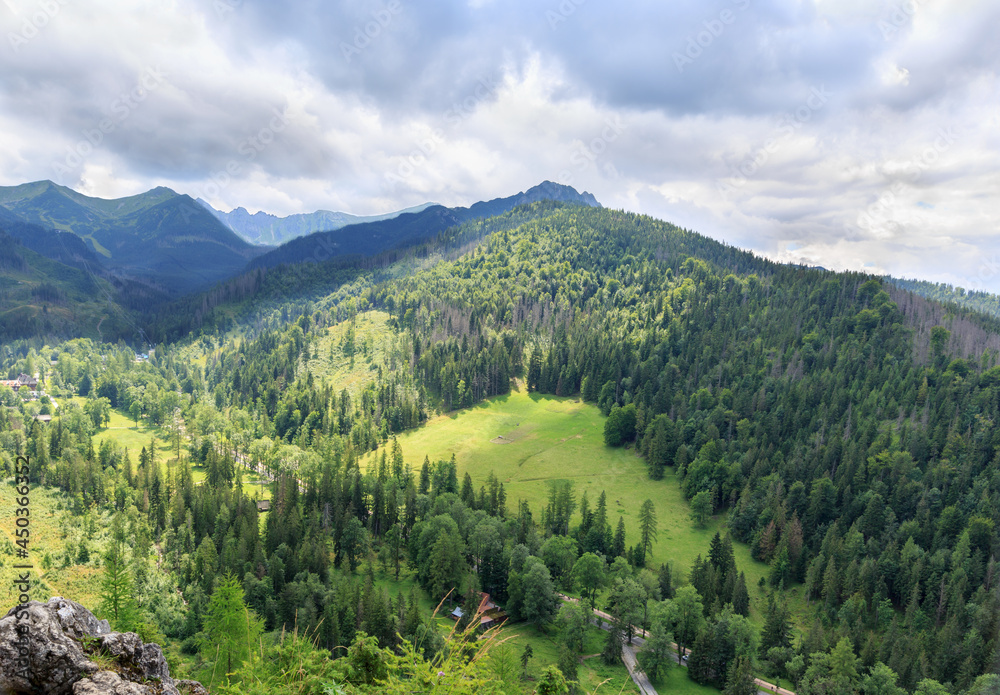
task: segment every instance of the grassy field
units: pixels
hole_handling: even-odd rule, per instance
[[[546,503],[552,481],[571,480],[578,501],[586,491],[593,509],[602,490],[606,493],[610,522],[614,527],[620,514],[625,521],[628,543],[636,543],[639,537],[638,511],[645,498],[654,501],[660,529],[648,563],[652,568],[669,561],[676,577],[685,577],[697,555],[706,556],[713,533],[726,530],[723,515],[713,518],[706,528],[697,528],[691,520],[689,506],[672,471],[660,482],[648,478],[644,461],[631,450],[607,448],[603,442],[603,417],[596,407],[572,398],[560,398],[516,391],[468,409],[436,417],[422,427],[399,436],[405,459],[417,470],[425,455],[434,461],[456,456],[459,479],[468,471],[477,489],[492,471],[505,485],[509,509],[515,509],[519,498],[527,501],[537,516]],[[752,559],[747,545],[733,544],[738,567],[745,572],[752,601],[752,618],[760,623],[765,593],[757,583],[768,571],[768,566]],[[790,608],[797,613],[803,612],[800,586],[789,590]]]
[[[346,388],[353,396],[373,379],[373,374],[380,366],[387,367],[387,356],[396,333],[388,326],[389,314],[381,311],[370,311],[358,314],[353,324],[353,351],[349,349],[347,339],[352,326],[352,321],[344,321],[328,328],[325,335],[319,338],[313,349],[309,359],[305,360],[305,366],[320,382],[330,385],[336,392]]]
[[[151,441],[155,442],[154,446],[157,461],[164,463],[169,459],[176,459],[176,452],[171,443],[168,432],[162,428],[151,424],[147,421],[140,420],[138,427],[130,417],[118,410],[111,410],[109,425],[99,430],[94,436],[94,445],[95,449],[99,447],[101,442],[109,438],[115,440],[119,445],[127,448],[134,466],[138,464],[138,457],[141,450],[150,446]]]
[[[0,583],[4,612],[18,602],[12,583],[19,572],[13,565],[28,564],[32,565],[31,576],[34,581],[30,594],[32,599],[44,602],[53,596],[66,596],[89,607],[96,606],[99,601],[100,579],[99,558],[106,539],[107,519],[92,512],[79,516],[71,514],[68,497],[54,488],[33,488],[30,492],[30,531],[27,562],[15,557],[15,512],[18,495],[13,485],[13,478],[0,482]],[[80,543],[85,544],[90,557],[86,562],[80,562]]]

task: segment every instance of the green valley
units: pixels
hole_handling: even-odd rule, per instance
[[[44,586],[92,596],[117,627],[163,638],[177,672],[194,676],[219,693],[401,690],[417,679],[433,688],[518,693],[577,684],[584,692],[631,691],[621,645],[639,627],[649,631],[638,658],[657,688],[687,692],[751,690],[755,674],[803,693],[867,692],[890,680],[899,693],[983,692],[998,639],[996,434],[988,424],[1000,416],[1000,370],[992,320],[970,312],[958,314],[868,276],[778,265],[649,217],[544,200],[443,230],[435,238],[358,263],[340,259],[261,271],[163,310],[150,334],[167,335],[200,320],[202,333],[162,343],[144,357],[124,343],[12,341],[0,357],[9,376],[39,372],[58,408],[0,386],[0,463],[10,472],[17,455],[30,458],[30,483],[41,491],[38,549],[65,572]],[[103,519],[112,529],[81,557],[90,525],[55,539],[56,501],[80,519]],[[602,632],[559,594],[577,596],[611,616]],[[688,668],[672,668],[677,643]]]

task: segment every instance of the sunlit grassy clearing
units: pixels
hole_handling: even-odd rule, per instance
[[[53,596],[65,596],[89,606],[95,605],[99,598],[100,569],[96,565],[103,547],[106,534],[104,517],[95,519],[95,533],[86,542],[91,559],[85,566],[77,563],[79,544],[84,537],[84,519],[70,517],[68,496],[54,488],[32,488],[29,493],[30,524],[29,529],[28,558],[20,559],[15,556],[15,512],[19,495],[15,489],[12,477],[0,483],[0,584],[4,588],[0,593],[6,610],[18,603],[12,582],[22,570],[14,569],[15,564],[32,564],[31,577],[39,580],[30,593],[32,599],[44,602]],[[69,566],[62,567],[62,560],[68,549],[71,560]],[[49,569],[42,568],[42,560],[48,554],[52,564]]]
[[[675,576],[686,576],[697,555],[706,556],[712,536],[725,528],[724,515],[718,515],[704,528],[697,528],[690,519],[690,508],[671,469],[662,481],[649,480],[644,460],[632,450],[608,448],[603,441],[603,417],[597,407],[573,398],[561,398],[515,391],[508,395],[494,398],[474,407],[436,417],[422,427],[398,436],[407,462],[417,471],[426,455],[434,462],[455,455],[460,479],[468,471],[476,488],[484,484],[491,470],[505,484],[510,512],[515,512],[519,498],[527,501],[536,517],[547,503],[551,480],[572,480],[578,502],[586,491],[593,509],[602,490],[606,493],[610,522],[614,527],[620,514],[624,518],[629,545],[639,541],[638,511],[645,498],[654,501],[660,529],[648,563],[653,568],[666,561],[672,564]],[[738,567],[746,573],[755,621],[760,621],[765,593],[757,583],[769,571],[766,565],[751,559],[748,546],[736,543],[734,548]],[[804,609],[800,586],[789,591],[790,607],[800,615]]]
[[[305,367],[320,382],[330,385],[336,392],[346,388],[353,395],[358,393],[372,378],[379,366],[385,366],[395,332],[388,326],[389,314],[381,311],[371,311],[358,314],[354,323],[354,341],[353,356],[350,350],[345,351],[345,338],[351,328],[351,321],[344,321],[328,328],[311,349],[309,358],[305,360]]]

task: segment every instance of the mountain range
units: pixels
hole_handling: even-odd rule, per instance
[[[319,232],[295,239],[253,260],[249,268],[267,268],[279,265],[313,261],[323,261],[336,256],[371,255],[401,245],[426,240],[449,228],[471,220],[496,216],[519,206],[545,200],[579,204],[591,207],[602,207],[595,197],[587,192],[580,193],[571,187],[544,180],[541,184],[511,196],[476,203],[467,208],[461,207],[448,208],[440,205],[432,205],[416,212],[405,212],[391,219],[350,225],[333,231]]]
[[[48,180],[11,187],[0,187],[0,206],[6,209],[4,223],[20,222],[75,235],[81,239],[92,254],[86,260],[99,262],[104,268],[150,282],[169,295],[177,296],[209,286],[240,271],[261,249],[246,242],[187,195],[178,194],[169,188],[159,187],[138,195],[110,200],[87,196]],[[85,256],[77,247],[76,255]]]
[[[199,198],[196,200],[221,222],[249,243],[257,245],[277,246],[293,239],[320,231],[333,231],[349,225],[375,222],[392,219],[404,213],[418,213],[435,204],[430,202],[401,210],[380,215],[358,216],[343,212],[321,210],[311,213],[303,213],[280,217],[261,211],[251,214],[243,207],[238,207],[229,212],[223,212],[214,208],[205,200]]]
[[[226,213],[162,186],[141,194],[113,200],[87,196],[49,181],[40,181],[0,189],[0,336],[50,334],[99,336],[133,332],[130,314],[149,311],[171,300],[201,292],[234,278],[246,278],[262,270],[339,258],[343,262],[429,241],[445,231],[469,221],[498,216],[523,205],[543,201],[601,207],[592,194],[547,181],[511,196],[451,208],[429,203],[385,214],[365,217],[324,210],[281,217],[262,212],[251,214],[242,206]],[[1000,301],[994,295],[971,293],[930,283],[885,279],[916,294],[999,316]],[[262,242],[288,240],[277,247]],[[319,268],[310,275],[328,272]]]
[[[549,181],[509,197],[474,203],[469,207],[448,208],[430,203],[382,215],[366,217],[322,211],[282,218],[260,212],[250,216],[244,207],[225,213],[163,186],[138,195],[115,199],[93,198],[47,180],[8,187],[0,187],[0,244],[7,260],[0,266],[0,335],[8,337],[38,335],[85,335],[96,338],[136,333],[129,318],[130,312],[147,312],[169,300],[200,292],[247,271],[339,257],[371,256],[393,248],[421,243],[464,221],[497,215],[520,205],[546,199],[600,207],[594,196]],[[277,248],[247,241],[295,237]]]

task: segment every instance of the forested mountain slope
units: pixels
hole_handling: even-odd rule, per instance
[[[887,277],[887,281],[899,288],[936,301],[956,305],[966,310],[972,310],[995,317],[1000,317],[1000,298],[995,294],[983,291],[968,290],[943,283],[936,283],[913,279],[906,279]]]
[[[387,649],[424,629],[404,605],[350,579],[369,548],[381,550],[387,564],[407,556],[417,580],[434,600],[471,582],[505,603],[514,618],[543,622],[553,619],[552,583],[589,552],[609,561],[609,609],[626,616],[628,595],[663,598],[650,612],[653,628],[694,647],[688,670],[697,681],[735,690],[754,663],[771,675],[792,678],[798,693],[918,692],[964,692],[998,669],[1000,516],[1000,379],[993,323],[974,314],[954,317],[933,302],[913,299],[869,276],[778,265],[663,222],[625,212],[545,202],[445,230],[424,246],[358,267],[325,263],[259,274],[241,297],[201,297],[206,318],[243,301],[245,313],[228,336],[204,337],[204,366],[186,361],[184,346],[163,346],[152,363],[132,367],[132,356],[109,349],[103,357],[78,344],[65,379],[87,381],[88,395],[160,420],[187,423],[190,460],[205,465],[207,484],[197,486],[183,464],[169,479],[146,457],[135,470],[121,449],[87,453],[84,419],[51,440],[33,426],[22,446],[48,458],[38,475],[89,501],[133,500],[191,607],[163,616],[164,631],[183,639],[195,635],[216,573],[233,571],[266,629],[305,629],[324,650],[348,643],[363,629]],[[749,622],[745,585],[722,538],[685,575],[675,597],[669,573],[657,591],[641,589],[645,542],[613,532],[605,504],[574,499],[570,487],[556,488],[542,511],[506,499],[502,481],[490,476],[478,492],[446,461],[407,462],[390,435],[420,424],[435,410],[449,411],[507,391],[518,377],[534,392],[579,396],[601,407],[607,446],[635,446],[655,480],[672,468],[697,515],[724,514],[732,537],[771,568],[764,582],[777,592],[760,630]],[[338,324],[339,354],[366,360],[371,348],[354,340],[353,320],[368,309],[386,311],[391,331],[366,384],[337,390],[309,368],[333,357],[328,328]],[[242,461],[271,470],[277,477],[264,529],[235,474]],[[781,597],[793,585],[806,595],[804,632],[793,634]],[[378,446],[377,464],[362,471],[357,459]]]
[[[0,220],[0,339],[5,341],[42,336],[68,338],[80,336],[118,338],[124,335],[136,341],[141,337],[131,325],[126,313],[117,303],[123,281],[105,278],[102,269],[98,268],[99,275],[92,274],[85,260],[87,249],[76,248],[72,243],[47,247],[47,255],[42,255],[5,231],[13,227]],[[47,235],[34,235],[34,242],[66,241],[65,234],[48,231]],[[146,289],[129,284],[130,294],[138,298]],[[38,231],[32,226],[14,227],[14,230]],[[67,260],[70,266],[51,257]]]
[[[260,250],[250,245],[216,219],[209,211],[186,195],[180,195],[167,188],[159,187],[138,195],[112,200],[90,197],[47,180],[10,187],[0,187],[0,205],[27,222],[46,228],[76,234],[109,267],[157,283],[165,293],[176,296],[209,286],[240,271]]]
[[[967,686],[973,675],[995,669],[998,619],[997,566],[1000,477],[994,452],[1000,441],[992,424],[1000,415],[1000,371],[988,322],[973,318],[969,324],[985,341],[954,350],[951,331],[913,313],[908,321],[877,278],[780,266],[652,219],[615,211],[568,207],[509,231],[496,232],[474,251],[416,274],[375,284],[349,301],[388,310],[410,339],[409,359],[418,388],[443,409],[464,406],[508,389],[510,377],[524,373],[531,389],[595,400],[623,429],[618,441],[636,440],[654,478],[675,465],[686,493],[730,514],[730,531],[772,566],[775,587],[802,580],[828,635],[847,635],[866,664],[885,661],[910,689],[924,676]],[[290,378],[295,366],[285,358],[252,377],[237,365],[269,364],[249,357],[265,344],[245,342],[240,359],[222,357],[217,379],[228,397],[247,405],[280,376]],[[392,388],[371,401],[372,429],[395,429],[419,419],[420,404]],[[346,294],[315,304],[300,341],[309,350],[310,331],[345,316]],[[301,400],[287,405],[307,420],[313,409]],[[915,333],[928,335],[926,355],[916,348]],[[317,428],[330,404],[319,402]],[[277,413],[283,398],[276,396],[267,410]],[[293,439],[301,434],[294,426],[282,434]],[[385,421],[394,412],[405,413],[398,421]]]
[[[501,215],[517,207],[541,201],[567,202],[600,207],[595,198],[587,192],[579,193],[571,187],[546,181],[538,185],[509,197],[478,202],[467,208],[461,207],[448,208],[440,205],[432,205],[415,212],[406,212],[388,219],[349,225],[329,232],[320,232],[295,239],[256,259],[250,264],[249,268],[270,268],[281,264],[320,263],[337,256],[369,256],[406,244],[414,244],[432,239],[444,230],[467,221]]]

